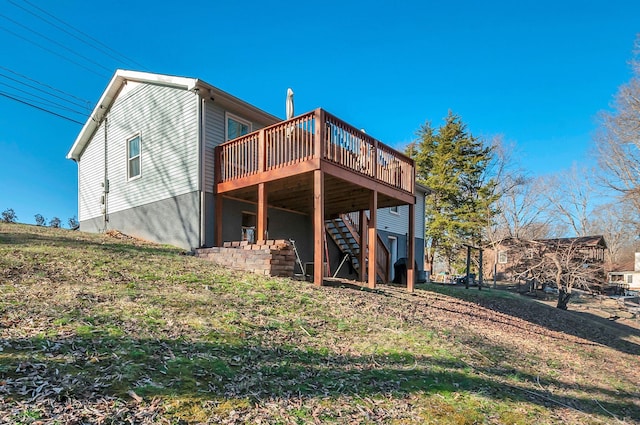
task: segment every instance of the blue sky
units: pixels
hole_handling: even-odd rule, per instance
[[[84,99],[93,107],[116,68],[122,68],[200,78],[275,115],[284,116],[286,87],[294,88],[296,114],[322,107],[391,146],[402,149],[426,120],[440,126],[449,109],[460,115],[472,134],[487,138],[499,135],[516,145],[523,165],[533,176],[557,172],[576,163],[590,163],[589,154],[598,111],[607,109],[618,87],[632,76],[629,64],[636,34],[640,32],[640,2],[627,0],[443,2],[428,1],[222,2],[113,1],[107,4],[79,1],[0,0],[0,93],[23,96],[43,95],[41,83],[65,93],[54,92],[77,103],[71,109],[86,112]],[[13,207],[20,221],[33,223],[35,214],[60,217],[64,223],[77,213],[77,167],[64,157],[82,126],[0,96],[0,210]],[[59,100],[45,95],[47,108],[82,122],[87,116],[53,108],[49,102]],[[55,18],[91,36],[93,40],[73,31]],[[42,16],[67,32],[50,25],[36,16]]]

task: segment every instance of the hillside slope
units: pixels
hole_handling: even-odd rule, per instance
[[[266,278],[222,269],[172,248],[107,236],[29,226],[0,224],[0,423],[326,423],[461,424],[640,423],[640,332],[621,323],[609,323],[585,313],[558,310],[508,293],[422,285],[414,295],[386,284],[374,292],[346,285],[317,288],[306,282]]]

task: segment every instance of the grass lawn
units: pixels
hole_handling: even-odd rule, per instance
[[[24,225],[0,224],[0,423],[31,424],[110,423],[171,424],[225,423],[302,424],[313,423],[388,424],[599,424],[640,423],[640,331],[627,319],[612,322],[585,311],[565,311],[504,291],[469,289],[428,284],[418,286],[415,295],[385,284],[374,292],[349,286],[316,287],[308,283],[230,271],[182,254],[178,249],[107,236]]]

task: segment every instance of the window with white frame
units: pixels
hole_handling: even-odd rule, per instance
[[[226,122],[225,126],[226,136],[226,140],[231,140],[242,136],[247,134],[251,132],[252,126],[251,122],[248,121],[227,112],[226,117]]]
[[[127,140],[127,175],[129,180],[134,179],[140,177],[141,173],[141,139],[139,134]]]
[[[501,264],[506,264],[508,260],[506,251],[499,251],[498,254],[498,263]]]
[[[399,213],[398,206],[393,206],[389,208],[390,213],[397,215],[399,215]]]

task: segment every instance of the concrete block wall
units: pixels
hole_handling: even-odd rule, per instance
[[[293,277],[295,261],[295,254],[289,241],[283,240],[260,240],[254,244],[250,244],[246,241],[224,242],[223,247],[203,248],[196,250],[196,256],[211,261],[216,264],[237,270],[246,271],[262,275],[272,276]]]

